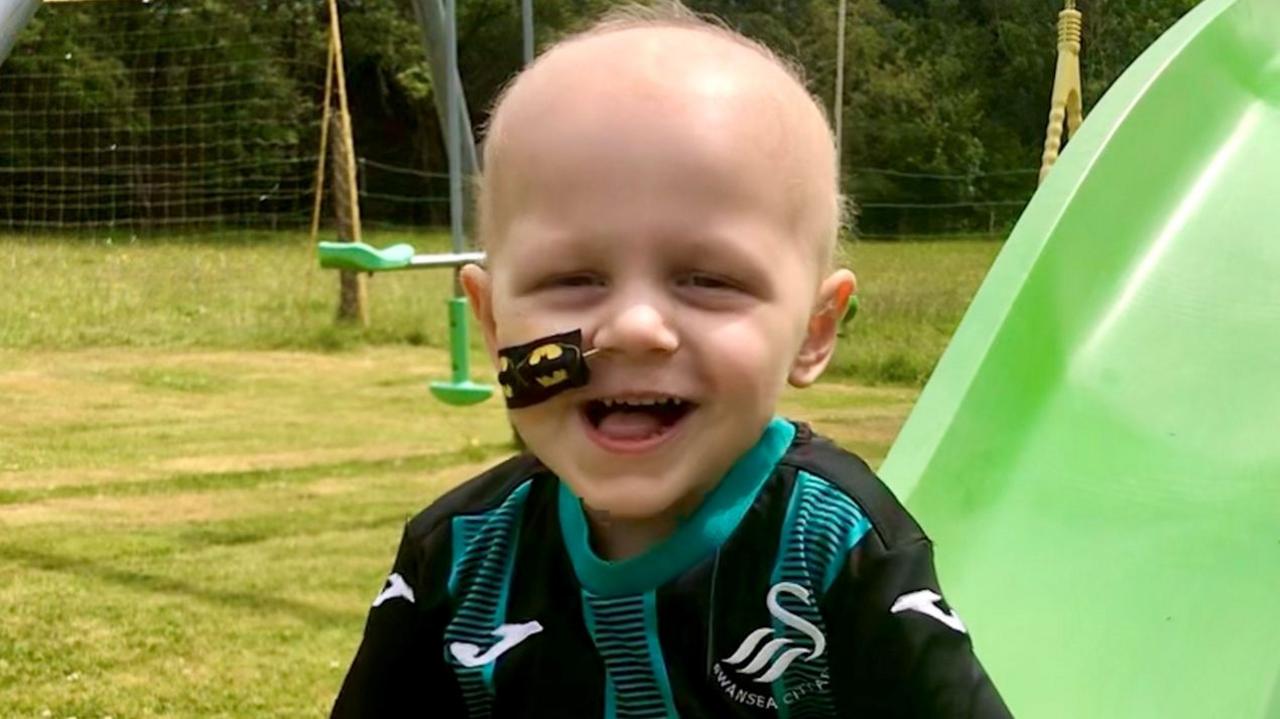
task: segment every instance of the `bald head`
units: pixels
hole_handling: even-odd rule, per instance
[[[796,241],[811,243],[822,266],[829,264],[841,218],[837,168],[831,131],[822,109],[802,86],[797,73],[762,46],[728,30],[685,13],[666,18],[625,16],[604,21],[593,29],[555,45],[512,83],[494,108],[484,146],[485,173],[478,198],[481,241],[495,254],[506,239],[509,223],[529,184],[526,170],[574,172],[562,150],[576,140],[634,144],[637,151],[625,156],[641,166],[658,160],[645,154],[645,147],[683,148],[681,155],[711,163],[734,163],[736,171],[766,173],[774,187]]]

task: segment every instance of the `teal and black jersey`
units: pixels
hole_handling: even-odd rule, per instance
[[[515,457],[455,489],[409,522],[389,578],[370,609],[364,638],[333,709],[333,717],[565,717],[721,719],[739,717],[1008,717],[1008,711],[975,656],[964,624],[941,598],[927,536],[862,461],[812,434],[807,427],[778,419],[769,424],[760,441],[736,463],[695,514],[660,545],[626,561],[607,562],[593,554],[581,503],[532,456]]]

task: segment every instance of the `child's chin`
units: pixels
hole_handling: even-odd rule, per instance
[[[679,497],[669,497],[666,492],[655,492],[652,480],[633,479],[629,480],[608,479],[604,482],[614,485],[602,491],[589,489],[580,493],[578,487],[570,487],[578,496],[584,498],[584,502],[598,519],[612,519],[624,522],[641,522],[657,520],[669,516],[678,502]],[[625,482],[628,486],[617,486],[618,481]]]

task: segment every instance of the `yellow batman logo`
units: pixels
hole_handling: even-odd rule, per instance
[[[513,388],[507,384],[502,384],[503,393],[506,398],[513,398],[514,394]]]
[[[563,355],[563,348],[557,344],[547,344],[537,348],[530,354],[528,362],[531,366],[539,364],[544,360],[554,360]]]
[[[507,372],[510,367],[510,363],[508,358],[503,355],[500,359],[500,365],[499,372]]]
[[[569,376],[567,370],[560,369],[547,376],[536,377],[536,381],[545,388],[548,388],[568,380]]]

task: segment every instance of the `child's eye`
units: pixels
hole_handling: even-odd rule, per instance
[[[603,279],[597,275],[589,273],[575,273],[553,277],[544,284],[549,287],[567,287],[571,288],[600,286],[604,284]]]
[[[724,290],[733,290],[738,289],[738,285],[729,279],[715,275],[704,273],[692,273],[681,279],[680,284],[684,286],[699,289]]]

